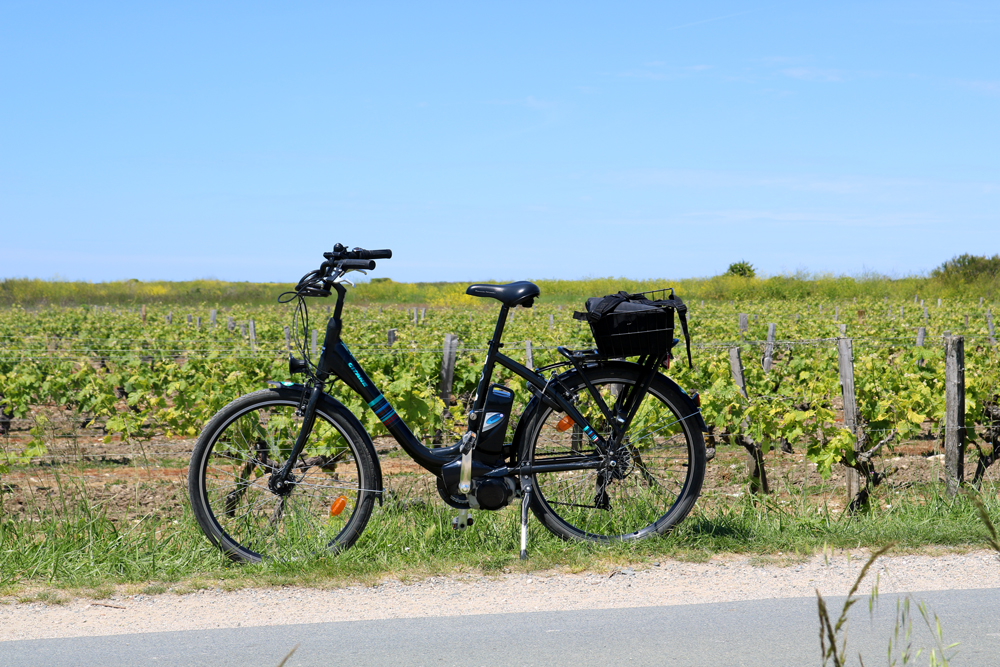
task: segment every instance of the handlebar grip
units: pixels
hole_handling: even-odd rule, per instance
[[[349,256],[360,259],[388,259],[392,257],[392,251],[389,249],[367,250],[360,248],[356,248],[348,254]]]
[[[358,259],[346,259],[340,261],[339,264],[343,269],[353,269],[370,270],[375,269],[376,265],[375,261],[364,259],[366,260]]]

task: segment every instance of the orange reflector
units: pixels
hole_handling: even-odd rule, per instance
[[[340,496],[334,500],[330,507],[330,517],[339,516],[345,508],[347,503],[347,499],[343,496]]]
[[[574,421],[571,416],[567,415],[559,421],[556,427],[558,431],[563,432],[567,431],[574,425]]]

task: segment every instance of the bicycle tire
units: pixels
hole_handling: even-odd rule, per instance
[[[232,559],[239,562],[259,562],[264,559],[288,560],[348,549],[358,538],[369,520],[376,497],[381,493],[381,472],[371,440],[355,418],[341,405],[326,397],[318,404],[315,425],[292,473],[296,480],[289,494],[280,496],[268,489],[269,476],[283,466],[299,432],[302,419],[294,414],[301,403],[302,387],[260,390],[240,397],[221,409],[203,430],[193,452],[188,477],[189,495],[193,513],[206,537]]]
[[[551,531],[562,538],[597,542],[642,539],[667,533],[687,516],[699,496],[705,474],[706,456],[703,435],[675,384],[658,374],[654,378],[623,441],[625,445],[616,457],[617,469],[585,470],[535,474],[531,476],[533,514]],[[541,404],[529,429],[525,451],[536,464],[548,457],[595,451],[595,447],[582,432],[560,431],[558,424],[565,415]],[[634,387],[640,380],[641,368],[633,364],[616,363],[587,368],[582,371],[610,406],[614,403],[615,387]],[[594,430],[606,438],[610,437],[610,429],[579,372],[573,372],[563,382],[577,408],[590,422]]]

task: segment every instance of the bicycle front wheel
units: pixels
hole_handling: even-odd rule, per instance
[[[222,409],[205,428],[196,445],[189,470],[189,493],[195,518],[209,540],[235,561],[258,562],[264,559],[295,559],[348,548],[358,538],[368,521],[381,486],[381,478],[371,442],[339,411],[323,400],[318,407],[315,424],[291,474],[289,487],[280,494],[269,488],[269,479],[285,465],[301,428],[302,418],[295,414],[300,404],[301,389],[262,390],[243,396]]]
[[[554,533],[565,538],[599,542],[640,539],[666,533],[687,515],[699,495],[705,474],[706,458],[703,436],[693,415],[674,384],[658,374],[653,380],[616,452],[607,459],[608,465],[598,469],[539,473],[532,476],[532,509],[539,520]],[[563,413],[541,406],[528,439],[529,452],[535,463],[597,454],[595,447],[579,426],[567,422]],[[612,410],[619,398],[634,390],[640,382],[640,368],[634,365],[612,364],[582,370]],[[564,383],[572,396],[571,400],[597,433],[610,440],[612,430],[578,372]]]

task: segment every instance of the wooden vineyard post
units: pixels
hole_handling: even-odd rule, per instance
[[[418,317],[417,308],[413,308],[413,318],[412,320],[414,325],[418,325]]]
[[[457,335],[449,333],[445,335],[442,358],[440,389],[440,396],[446,407],[451,404],[451,398],[453,387],[454,374],[459,342]]]
[[[291,341],[290,328],[287,326],[283,327],[286,350],[291,355]]]
[[[834,321],[839,321],[839,306],[838,304],[835,308],[834,317]]]
[[[855,435],[856,440],[860,440],[862,436],[858,428],[858,415],[855,392],[853,358],[853,344],[851,338],[838,338],[838,365],[843,401],[845,428]],[[852,502],[860,490],[860,476],[857,470],[850,468],[846,468],[846,483],[847,503]]]
[[[986,317],[988,329],[988,337],[989,343],[994,344],[996,343],[995,337],[994,324],[992,320],[991,312],[989,308],[987,310]]]
[[[232,317],[228,317],[227,324],[227,330],[229,331],[233,331],[235,327],[235,323],[233,318]]]
[[[172,312],[168,312],[168,313],[166,317],[166,321],[167,325],[171,325],[172,323]]]
[[[191,324],[193,320],[192,315],[190,314],[188,314],[186,320],[188,324]]]
[[[533,357],[533,353],[532,344],[530,340],[526,340],[526,366],[530,369],[534,369]]]
[[[748,331],[748,316],[744,313],[739,313],[739,331],[742,335]]]
[[[847,324],[840,324],[839,327],[840,332],[842,336],[846,336],[847,330]]]
[[[421,308],[420,311],[420,324],[423,324],[425,317],[426,308]]]
[[[397,330],[393,328],[388,330],[387,335],[387,343],[389,347],[392,347],[396,340],[396,336]]]
[[[776,323],[769,323],[766,344],[762,362],[763,370],[766,372],[770,372],[773,362],[773,357],[774,345],[776,334]]]
[[[730,347],[729,354],[731,369],[731,373],[735,384],[743,397],[748,398],[741,357],[741,352],[739,347]]]
[[[926,334],[926,327],[919,327],[917,332],[916,343],[916,347],[923,347],[925,342]]]
[[[201,327],[201,318],[200,316],[196,318],[196,329],[200,331]]]
[[[927,325],[929,321],[928,310],[926,306],[924,306],[923,309],[923,318],[925,326]]]
[[[145,305],[141,305],[141,318],[143,326],[145,326],[146,322],[146,318],[147,314]]]
[[[210,309],[210,325],[214,328],[217,324],[217,309]]]
[[[318,331],[315,328],[311,332],[311,354],[314,359],[318,358],[317,357]]]
[[[946,405],[945,430],[945,478],[947,495],[954,496],[964,480],[965,436],[965,379],[964,356],[964,336],[945,336],[946,374],[945,383]]]
[[[248,325],[250,345],[252,354],[256,354],[256,338],[255,323],[253,319],[250,319]]]

